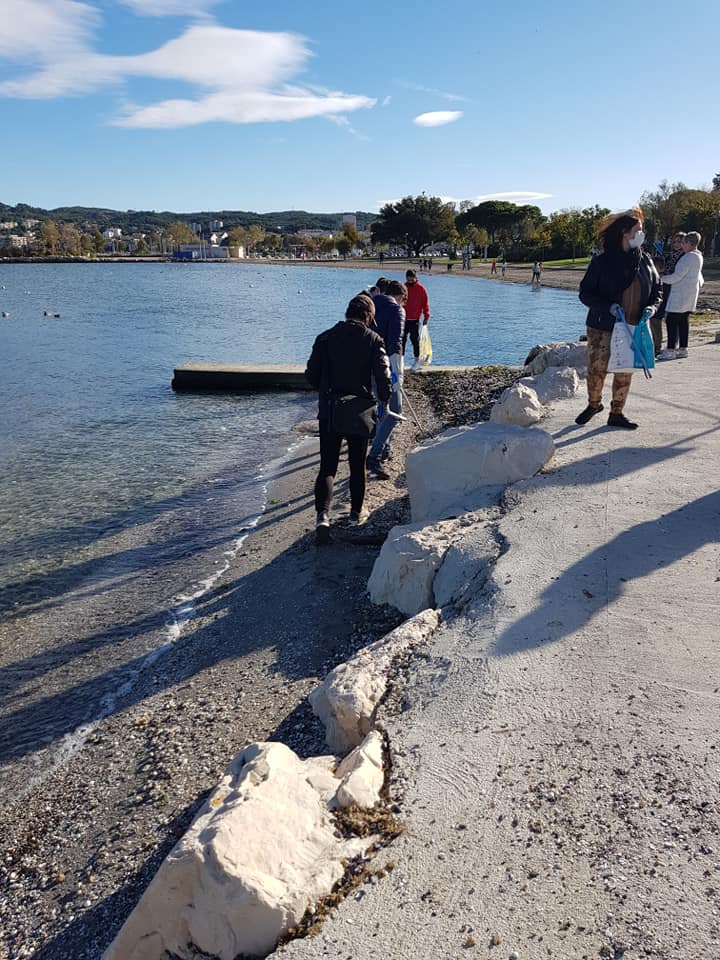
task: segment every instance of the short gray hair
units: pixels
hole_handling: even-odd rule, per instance
[[[684,238],[684,242],[690,243],[695,247],[699,246],[701,239],[701,235],[695,231],[691,231],[686,234]]]

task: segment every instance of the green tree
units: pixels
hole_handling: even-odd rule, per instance
[[[242,227],[235,227],[229,231],[227,239],[227,245],[231,247],[243,247],[247,245],[247,231]]]
[[[336,243],[335,239],[331,236],[325,236],[320,239],[319,247],[320,245],[320,252],[325,255],[330,255],[333,251],[335,249]]]
[[[40,239],[42,252],[50,255],[54,255],[57,249],[60,236],[58,227],[54,220],[44,220],[40,227]]]
[[[164,232],[165,241],[172,247],[193,242],[196,238],[189,226],[182,221],[176,220],[168,226]]]
[[[344,234],[337,239],[335,245],[341,256],[345,259],[353,248],[353,244],[347,236]]]
[[[258,224],[253,224],[246,230],[246,241],[249,252],[254,255],[258,246],[265,240],[265,230]]]
[[[58,245],[61,252],[68,256],[79,256],[81,251],[81,235],[79,230],[73,226],[68,224],[61,224],[59,228],[59,238]]]
[[[454,208],[453,204],[446,204],[438,197],[426,197],[424,194],[416,197],[408,196],[396,203],[387,204],[380,210],[380,218],[372,224],[371,231],[373,243],[393,243],[405,247],[409,255],[418,256],[433,243],[447,240],[455,226]]]

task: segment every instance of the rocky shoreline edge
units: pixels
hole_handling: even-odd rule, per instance
[[[507,484],[535,474],[552,456],[555,444],[544,431],[525,429],[540,422],[545,404],[576,394],[585,362],[585,345],[556,345],[532,350],[524,378],[506,388],[491,409],[490,420],[444,432],[407,454],[406,471],[414,522],[392,527],[367,582],[371,600],[397,608],[410,619],[336,667],[309,693],[308,702],[324,726],[328,753],[303,759],[281,743],[252,743],[232,762],[186,834],[169,854],[139,903],[104,956],[106,960],[161,960],[201,955],[233,960],[239,956],[267,956],[280,943],[314,930],[329,908],[361,882],[376,877],[370,865],[377,851],[402,831],[402,791],[389,792],[389,768],[394,749],[381,718],[387,702],[402,696],[402,685],[397,683],[399,665],[419,653],[446,614],[451,616],[483,594],[500,549],[497,539],[498,502]],[[446,475],[452,461],[453,477]]]

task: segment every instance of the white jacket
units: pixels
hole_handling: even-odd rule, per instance
[[[702,273],[703,257],[699,251],[693,250],[687,252],[678,260],[673,273],[661,278],[663,284],[672,285],[666,308],[666,312],[683,313],[695,310],[700,289],[704,282]]]

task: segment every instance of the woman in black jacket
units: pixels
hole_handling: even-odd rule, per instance
[[[636,208],[610,216],[601,221],[598,231],[604,251],[591,260],[580,286],[579,298],[588,308],[587,325],[588,373],[588,405],[576,418],[576,423],[584,424],[603,409],[602,392],[608,367],[612,329],[622,307],[628,324],[636,325],[644,313],[649,318],[654,315],[662,299],[662,287],[659,275],[650,256],[643,251],[642,210]],[[635,430],[638,425],[625,418],[623,411],[631,383],[632,373],[617,373],[613,376],[611,410],[607,425]]]
[[[382,337],[369,328],[374,324],[375,308],[371,297],[362,294],[353,298],[346,309],[345,320],[320,334],[315,340],[305,374],[306,378],[319,392],[319,407],[320,467],[314,489],[317,518],[317,541],[324,543],[330,541],[329,512],[343,437],[347,442],[350,477],[349,483],[351,500],[350,523],[359,524],[364,520],[362,511],[366,485],[365,468],[369,437],[333,431],[330,421],[330,397],[356,396],[373,402],[372,381],[374,377],[378,399],[386,406],[391,392],[390,366]]]

